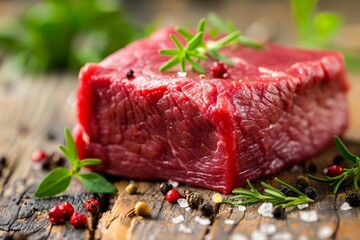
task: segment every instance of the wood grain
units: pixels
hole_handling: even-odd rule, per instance
[[[34,199],[33,193],[38,183],[47,173],[31,162],[31,152],[37,148],[43,148],[49,152],[57,151],[57,144],[63,142],[63,127],[71,127],[75,123],[74,112],[74,98],[76,82],[72,76],[45,76],[38,79],[23,79],[17,82],[0,79],[0,155],[7,157],[7,165],[1,169],[0,180],[0,239],[21,239],[21,237],[28,239],[164,239],[236,239],[242,237],[250,239],[263,231],[264,226],[272,225],[276,227],[276,232],[265,236],[268,239],[280,239],[290,235],[294,239],[324,239],[323,231],[327,233],[325,239],[358,239],[357,233],[360,226],[358,207],[343,212],[339,207],[345,202],[345,192],[334,196],[328,187],[319,183],[311,182],[318,191],[317,201],[306,210],[317,210],[320,220],[313,223],[306,223],[300,220],[297,207],[286,209],[286,218],[282,220],[262,217],[256,212],[260,204],[248,205],[245,212],[229,205],[222,204],[218,206],[209,226],[203,226],[195,221],[195,217],[202,215],[199,210],[186,211],[177,204],[169,204],[159,190],[159,182],[150,182],[134,181],[138,188],[137,194],[131,196],[124,190],[130,180],[122,179],[112,179],[118,190],[117,194],[110,196],[95,196],[85,192],[78,182],[74,182],[71,188],[60,197],[45,199]],[[47,214],[48,209],[61,201],[68,201],[74,204],[76,210],[85,213],[82,203],[89,197],[101,197],[104,210],[100,218],[92,218],[94,227],[85,229],[74,229],[69,223],[51,226]],[[360,113],[357,108],[360,97],[355,93],[360,91],[359,75],[352,75],[352,89],[349,95],[349,104],[351,112],[351,124],[348,133],[352,150],[360,154],[360,149],[352,140],[360,138]],[[318,170],[316,174],[320,176],[322,169],[331,164],[333,157],[339,153],[333,146],[318,156],[309,160],[316,163]],[[276,176],[294,185],[297,176],[305,174],[308,167],[305,164],[286,170]],[[151,218],[135,217],[131,218],[127,216],[138,201],[146,201],[152,209]],[[213,204],[211,197],[215,192],[203,189],[184,186],[178,186],[180,192],[190,189],[202,194],[206,202]],[[175,224],[170,220],[180,215],[184,216],[183,226],[191,230],[191,234],[181,231],[181,224]],[[278,186],[271,177],[261,180]],[[255,185],[260,186],[259,180]],[[234,220],[229,224],[228,219]]]

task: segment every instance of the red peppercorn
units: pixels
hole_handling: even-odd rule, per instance
[[[220,61],[218,62],[214,62],[211,68],[212,73],[214,77],[219,78],[224,78],[228,77],[227,68],[227,67],[224,62]]]
[[[71,216],[70,221],[70,223],[76,228],[81,228],[86,227],[87,223],[87,219],[86,215],[78,212],[73,212],[75,213]]]
[[[337,165],[333,165],[329,167],[327,172],[327,176],[331,177],[335,177],[343,173],[343,169],[342,166]]]
[[[61,223],[65,221],[65,218],[64,211],[61,210],[58,206],[55,206],[50,209],[48,215],[49,213],[50,223],[52,224]]]
[[[84,203],[84,208],[88,211],[93,214],[99,212],[99,202],[95,199],[91,198],[87,200]]]
[[[32,161],[35,162],[40,162],[46,159],[47,157],[47,156],[46,152],[40,149],[35,150],[32,154]]]
[[[179,198],[181,198],[181,196],[179,192],[175,189],[173,189],[169,190],[166,194],[166,196],[165,196],[168,202],[172,203],[176,203]]]
[[[70,219],[74,212],[74,209],[72,205],[68,202],[61,202],[63,203],[59,203],[57,206],[62,212],[63,210],[63,212],[65,219]]]

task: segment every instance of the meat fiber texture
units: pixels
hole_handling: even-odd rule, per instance
[[[257,50],[242,46],[224,48],[221,53],[231,59],[234,65],[228,68],[229,75],[226,79],[213,77],[210,70],[213,60],[201,61],[207,72],[204,76],[189,69],[186,77],[178,76],[179,67],[163,73],[157,69],[169,58],[158,54],[158,49],[175,48],[169,36],[173,29],[162,29],[153,34],[150,38],[137,41],[111,55],[99,63],[90,63],[84,66],[79,75],[79,83],[77,95],[77,111],[78,123],[74,133],[81,158],[94,157],[102,159],[103,163],[94,169],[99,172],[125,177],[130,179],[157,180],[171,179],[182,183],[228,193],[235,187],[243,186],[248,178],[252,180],[275,173],[317,154],[332,143],[333,135],[343,135],[348,125],[348,116],[346,95],[348,85],[342,56],[336,52],[303,50],[283,47],[266,43],[266,50]],[[127,79],[126,74],[131,68],[134,72],[134,79]]]

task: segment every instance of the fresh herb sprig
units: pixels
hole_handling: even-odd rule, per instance
[[[53,170],[46,176],[38,186],[35,192],[35,197],[48,197],[56,195],[65,191],[69,186],[74,175],[79,180],[86,190],[93,193],[115,193],[117,190],[113,185],[100,175],[95,173],[80,173],[81,168],[85,166],[94,165],[99,165],[102,161],[99,159],[85,159],[80,161],[78,157],[78,152],[73,138],[69,130],[70,129],[65,128],[66,146],[60,145],[59,148],[64,154],[72,165],[72,170],[64,167],[60,167]]]
[[[160,67],[160,71],[165,71],[179,64],[182,72],[186,72],[186,63],[190,64],[193,69],[201,73],[206,73],[205,69],[199,64],[199,60],[208,60],[209,57],[222,61],[229,65],[232,65],[232,61],[228,58],[220,54],[219,51],[227,45],[233,42],[239,42],[253,48],[260,48],[261,43],[257,43],[247,38],[242,38],[240,31],[235,29],[226,31],[227,35],[215,41],[205,41],[204,38],[206,23],[206,19],[201,19],[198,25],[196,34],[191,33],[182,28],[177,28],[176,31],[185,39],[186,43],[184,46],[176,35],[172,34],[170,36],[176,47],[176,49],[163,49],[159,50],[159,54],[160,54],[172,57]]]
[[[343,173],[339,175],[334,177],[330,177],[328,176],[325,178],[321,178],[308,174],[308,177],[319,182],[326,183],[332,186],[332,191],[335,195],[340,187],[340,186],[344,186],[349,185],[352,183],[355,190],[357,191],[359,190],[358,183],[359,178],[360,174],[360,157],[350,152],[349,150],[341,140],[338,136],[334,136],[334,140],[336,145],[338,149],[345,158],[354,164],[355,165],[351,168],[343,168]]]
[[[284,208],[291,206],[295,206],[301,204],[314,202],[314,200],[309,198],[303,193],[294,187],[276,178],[275,179],[276,182],[285,187],[286,187],[298,195],[298,197],[287,197],[284,193],[268,184],[261,182],[261,184],[264,188],[264,194],[262,194],[253,186],[249,180],[247,180],[247,183],[251,190],[249,190],[242,188],[233,189],[232,193],[236,196],[231,197],[223,202],[234,205],[244,205],[261,201],[267,202],[271,203],[275,205],[279,205]]]

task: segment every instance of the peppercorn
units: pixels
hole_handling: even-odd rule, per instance
[[[164,182],[160,184],[160,190],[163,195],[166,195],[168,191],[172,189],[173,188],[172,184],[171,184],[167,182]]]
[[[355,207],[360,206],[360,195],[359,193],[351,192],[349,193],[347,193],[345,200],[345,201],[349,203],[350,206]]]
[[[313,161],[309,162],[306,164],[306,168],[307,172],[314,173],[316,173],[317,169],[317,165],[313,162],[311,162]]]
[[[186,199],[188,202],[190,207],[194,209],[197,209],[202,203],[203,205],[204,199],[201,194],[194,192],[192,192],[186,195]]]
[[[305,188],[304,194],[309,198],[315,200],[316,200],[317,194],[317,192],[315,188],[311,187],[306,187],[308,188]]]
[[[227,72],[227,67],[224,62],[220,61],[218,62],[214,62],[212,66],[211,67],[212,75],[217,78],[224,78],[228,77],[229,74]]]
[[[48,214],[50,219],[50,223],[52,224],[61,223],[65,221],[65,216],[64,211],[59,208],[58,206],[55,206],[50,209]]]
[[[63,210],[64,218],[66,219],[70,219],[74,212],[74,209],[72,205],[70,204],[72,203],[66,202],[61,202],[63,203],[59,203],[57,206],[62,212]]]
[[[303,193],[304,193],[305,189],[302,185],[298,184],[296,184],[295,187],[296,189]]]
[[[333,165],[339,165],[345,161],[346,159],[342,156],[340,155],[336,155],[333,159]]]
[[[282,186],[278,189],[286,196],[289,197],[297,197],[297,194],[291,190],[286,187]]]
[[[130,80],[134,78],[134,72],[131,68],[126,74],[126,78]]]
[[[4,156],[0,156],[0,167],[2,167],[6,166],[7,162],[7,158]]]
[[[35,162],[40,162],[46,159],[47,157],[47,156],[46,152],[40,149],[35,150],[32,154],[32,161]]]
[[[144,202],[138,202],[135,206],[134,211],[135,209],[135,214],[139,216],[146,217],[150,217],[151,215],[151,211],[148,205]]]
[[[299,185],[304,189],[310,186],[310,182],[309,182],[308,178],[307,178],[303,176],[299,176],[297,179],[296,183],[298,184],[296,185]]]
[[[99,203],[96,199],[92,198],[91,198],[87,200],[86,200],[83,205],[86,210],[93,214],[98,213],[100,209],[100,207]]]
[[[181,198],[181,196],[179,192],[175,189],[173,189],[169,190],[166,194],[166,196],[165,196],[168,202],[172,203],[176,203],[179,198]]]
[[[273,212],[273,216],[277,219],[285,219],[286,215],[285,214],[285,209],[280,206],[278,206],[274,208]]]
[[[137,187],[134,183],[130,183],[125,189],[127,193],[131,195],[136,193],[137,191]]]
[[[76,228],[82,228],[86,227],[87,223],[87,219],[86,215],[78,212],[73,212],[75,213],[71,216],[70,223]]]
[[[338,165],[333,165],[329,167],[327,172],[327,176],[331,177],[335,177],[343,173],[343,169],[342,166]]]
[[[213,206],[210,203],[206,203],[200,206],[200,211],[201,211],[203,216],[210,217],[212,214],[213,216],[214,210]]]

